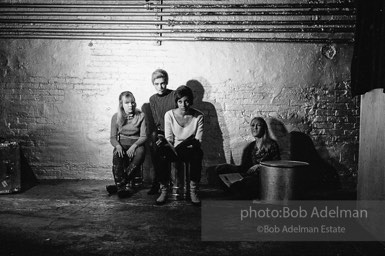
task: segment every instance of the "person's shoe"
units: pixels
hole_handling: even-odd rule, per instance
[[[117,193],[119,198],[126,198],[131,196],[134,192],[134,191],[128,184],[122,187],[118,188]]]
[[[156,205],[162,205],[166,203],[168,195],[168,187],[165,185],[160,185],[161,194],[160,195],[156,200]]]
[[[159,193],[160,187],[158,183],[154,183],[150,189],[147,193],[149,195],[154,195]]]
[[[198,192],[198,183],[193,181],[190,181],[190,195],[191,203],[196,206],[200,206],[201,204],[200,197],[199,199]]]
[[[109,195],[116,194],[118,190],[117,191],[117,186],[115,185],[106,185],[106,189]]]

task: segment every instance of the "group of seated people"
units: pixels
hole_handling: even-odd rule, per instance
[[[153,123],[150,127],[155,127],[151,133],[150,143],[151,157],[154,168],[154,178],[152,186],[148,194],[161,193],[156,200],[156,204],[161,205],[167,201],[170,179],[170,161],[182,161],[188,163],[190,167],[190,194],[191,202],[195,205],[200,205],[198,190],[201,177],[203,153],[201,146],[203,132],[204,116],[200,111],[192,107],[194,99],[193,91],[188,87],[183,85],[174,90],[167,89],[168,81],[168,73],[160,68],[152,73],[152,83],[157,93],[151,96],[149,100]],[[119,103],[118,112],[113,115],[111,122],[111,132],[110,141],[114,148],[113,153],[113,173],[115,184],[114,189],[107,187],[109,193],[117,192],[118,196],[122,198],[130,196],[133,192],[133,179],[144,161],[145,155],[145,149],[144,145],[147,139],[146,123],[144,113],[137,109],[134,95],[128,91],[124,91],[119,96]],[[258,163],[262,161],[281,159],[277,143],[269,137],[268,128],[264,119],[260,117],[252,118],[250,123],[251,133],[255,140],[247,146],[241,166],[226,164],[218,165],[214,172],[218,174],[232,172],[238,172],[247,178],[242,180],[243,184],[236,184],[240,189],[254,187]],[[176,154],[170,154],[171,147],[175,149]]]

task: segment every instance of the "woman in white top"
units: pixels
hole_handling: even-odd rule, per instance
[[[200,205],[200,200],[197,194],[201,175],[203,153],[201,149],[201,144],[203,132],[203,114],[199,111],[191,107],[193,104],[193,94],[191,89],[186,86],[180,86],[175,91],[175,98],[176,108],[166,112],[165,117],[165,137],[167,141],[175,147],[178,159],[179,160],[189,163],[190,167],[190,192],[191,202],[196,205]],[[163,177],[161,184],[161,195],[157,200],[157,204],[163,204],[167,198],[167,186],[168,182],[167,175],[162,175]]]

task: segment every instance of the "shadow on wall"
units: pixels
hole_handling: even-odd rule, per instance
[[[226,162],[225,154],[224,149],[224,142],[223,133],[219,124],[218,116],[216,107],[210,102],[203,101],[205,91],[203,86],[200,81],[196,80],[190,80],[185,84],[192,89],[194,96],[194,102],[193,107],[201,111],[204,115],[204,129],[202,141],[202,147],[204,154],[204,165],[208,166]],[[226,130],[226,126],[221,128]]]
[[[308,186],[312,189],[339,189],[341,186],[337,170],[330,164],[320,157],[311,138],[305,133],[297,131],[288,132],[284,124],[280,121],[274,118],[267,120],[270,127],[272,138],[276,140],[281,150],[281,158],[287,160],[303,161],[310,164],[310,172]]]
[[[29,189],[38,184],[38,181],[33,171],[28,162],[28,161],[23,152],[21,148],[20,152],[20,156],[21,176],[21,191],[23,192]]]

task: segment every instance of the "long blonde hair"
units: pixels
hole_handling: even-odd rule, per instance
[[[251,125],[253,121],[257,121],[261,123],[263,127],[264,131],[264,133],[262,137],[261,148],[264,148],[268,146],[273,140],[270,136],[268,126],[265,120],[261,117],[254,117],[250,122]]]
[[[123,91],[119,96],[119,104],[117,114],[117,124],[120,130],[125,123],[128,115],[125,112],[123,106],[123,98],[127,97],[131,98],[135,103],[136,101],[134,95],[129,91]],[[134,110],[134,115],[136,112],[136,107]]]

